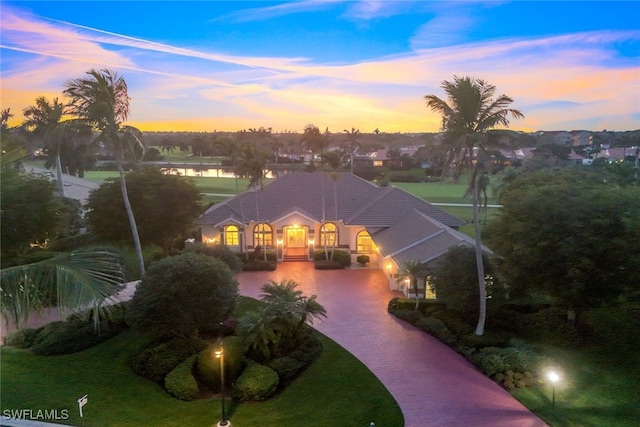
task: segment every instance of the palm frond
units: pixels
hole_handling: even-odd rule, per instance
[[[59,310],[80,313],[91,310],[97,327],[101,318],[108,314],[109,308],[103,305],[104,301],[119,290],[124,279],[122,269],[115,255],[108,252],[79,252],[48,259],[40,262],[12,267],[0,270],[0,293],[3,297],[0,301],[0,311],[6,320],[11,319],[16,326],[20,326],[28,320],[30,313],[37,312],[54,303]]]

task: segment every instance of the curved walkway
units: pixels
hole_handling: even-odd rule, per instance
[[[464,358],[436,339],[388,314],[387,305],[391,297],[401,295],[389,290],[384,272],[370,269],[333,270],[315,271],[312,263],[279,263],[276,272],[245,272],[238,274],[241,295],[257,298],[262,285],[271,280],[296,280],[306,295],[317,295],[318,301],[327,309],[327,319],[323,322],[315,322],[314,327],[341,345],[363,362],[381,381],[395,398],[403,413],[406,427],[446,426],[501,427],[534,427],[546,425],[507,392],[485,376]]]

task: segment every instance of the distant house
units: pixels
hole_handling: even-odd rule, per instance
[[[605,148],[598,152],[592,157],[597,158],[604,158],[610,162],[619,161],[623,161],[625,158],[630,157],[634,159],[638,152],[639,147],[623,147],[609,148]]]
[[[354,175],[346,173],[340,174],[296,172],[281,176],[260,189],[245,192],[210,207],[196,222],[200,225],[203,244],[223,244],[237,252],[252,252],[258,245],[276,252],[278,261],[312,260],[315,251],[324,249],[325,245],[350,253],[353,264],[359,255],[369,255],[371,267],[384,269],[391,289],[409,293],[407,282],[397,283],[398,272],[407,261],[433,263],[451,247],[459,245],[474,246],[474,241],[456,229],[466,222],[401,189],[392,186],[379,187]]]
[[[402,147],[397,152],[398,156],[394,158],[390,154],[390,150],[384,149],[375,151],[369,155],[372,160],[373,166],[380,167],[384,167],[403,168],[405,160],[407,156],[411,157],[415,154],[419,147]]]

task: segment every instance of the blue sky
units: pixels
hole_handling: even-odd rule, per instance
[[[515,130],[631,130],[640,128],[640,2],[558,1],[357,1],[311,0],[290,2],[156,1],[0,1],[1,109],[12,108],[15,125],[22,120],[21,111],[39,96],[61,97],[65,80],[82,76],[90,68],[110,68],[126,78],[131,98],[131,113],[128,123],[144,130],[232,131],[263,126],[279,131],[301,131],[308,122],[337,133],[355,126],[363,132],[438,132],[440,119],[425,107],[424,94],[444,96],[439,83],[463,75],[484,79],[496,86],[498,94],[508,94],[526,117],[511,124]]]

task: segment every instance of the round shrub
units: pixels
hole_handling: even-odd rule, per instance
[[[396,310],[393,314],[400,319],[412,324],[415,325],[417,321],[423,318],[425,316],[421,312],[413,310],[403,309],[399,309],[401,310]]]
[[[499,373],[503,373],[509,369],[502,356],[497,350],[496,348],[487,347],[476,353],[472,360],[477,367],[487,376],[491,376]]]
[[[272,369],[266,366],[251,362],[242,373],[236,382],[233,389],[233,397],[241,401],[262,401],[272,396],[278,388],[279,380],[277,373]]]
[[[4,343],[5,345],[21,349],[27,349],[31,347],[34,343],[38,335],[43,328],[42,327],[36,329],[26,328],[20,329],[14,332],[5,338]]]
[[[356,260],[359,264],[364,265],[368,264],[370,261],[370,257],[367,255],[360,255],[358,256],[357,256]]]
[[[227,264],[232,271],[236,273],[242,271],[242,261],[235,252],[231,251],[227,246],[221,245],[206,245],[202,243],[197,243],[183,249],[182,253],[196,253],[217,258]]]
[[[306,331],[298,337],[298,345],[287,355],[290,357],[300,361],[307,365],[317,358],[322,352],[322,344],[311,328],[306,328]]]
[[[204,385],[213,391],[220,391],[220,360],[214,355],[218,344],[212,344],[198,354],[196,364],[196,375]],[[229,385],[233,383],[238,377],[242,371],[245,358],[243,352],[243,348],[241,338],[234,336],[230,336],[223,339],[225,378],[225,383]]]
[[[424,317],[416,320],[415,326],[428,333],[434,334],[436,336],[440,336],[449,331],[444,323],[440,319],[433,317]]]
[[[187,253],[181,255],[165,258],[151,265],[139,284],[127,310],[127,322],[137,329],[163,334],[174,334],[190,336],[204,328],[219,324],[228,318],[235,307],[238,297],[238,284],[227,264],[216,258],[200,254]]]
[[[269,362],[268,366],[276,372],[279,378],[283,382],[287,382],[294,378],[300,371],[305,365],[305,363],[299,360],[289,357],[285,356],[283,357],[276,358]]]
[[[187,340],[180,338],[174,338],[168,341],[153,344],[134,356],[130,363],[132,368],[135,373],[158,383],[162,383],[166,376],[182,362],[189,357],[201,351],[205,346],[204,341],[197,339]]]
[[[193,366],[196,359],[197,355],[193,355],[181,363],[168,374],[165,379],[165,388],[170,394],[178,399],[187,401],[194,400],[198,395],[199,391],[198,384],[193,375]]]

